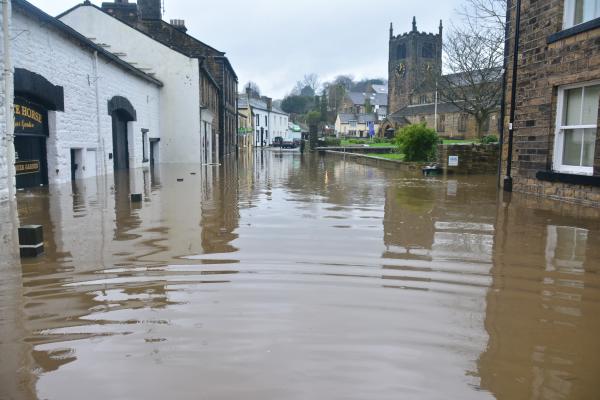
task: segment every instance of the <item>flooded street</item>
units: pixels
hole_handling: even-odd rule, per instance
[[[526,399],[598,399],[600,389],[600,211],[516,195],[507,203],[497,193],[495,176],[423,178],[419,175],[360,165],[337,156],[321,157],[261,150],[219,167],[163,166],[154,171],[136,171],[126,176],[93,179],[17,195],[19,224],[43,224],[46,254],[38,259],[18,260],[10,210],[1,209],[0,310],[0,399]],[[144,193],[144,201],[138,205],[129,202],[129,193]]]

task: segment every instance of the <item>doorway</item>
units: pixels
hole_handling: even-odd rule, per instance
[[[113,149],[113,155],[114,171],[129,169],[129,154],[128,141],[127,116],[123,113],[119,111],[115,111],[112,115],[112,127]]]
[[[76,181],[74,180],[83,178],[83,171],[84,167],[83,160],[83,154],[82,149],[75,149],[70,149],[71,160],[70,158],[71,170],[71,181]]]
[[[43,186],[48,184],[46,144],[46,137],[41,136],[15,135],[14,140],[15,153],[16,164],[15,162],[16,174],[16,188],[20,189],[39,186]]]

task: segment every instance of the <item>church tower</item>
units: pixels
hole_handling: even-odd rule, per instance
[[[443,28],[441,20],[438,34],[419,32],[417,28],[416,17],[413,17],[412,28],[410,32],[394,36],[393,25],[390,25],[388,77],[388,105],[389,113],[395,112],[411,104],[412,95],[421,91],[429,91],[424,86],[432,80],[426,79],[441,73],[442,69],[442,36]]]

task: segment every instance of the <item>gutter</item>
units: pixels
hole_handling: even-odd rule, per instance
[[[511,98],[511,102],[509,126],[508,153],[506,175],[504,179],[504,191],[509,192],[513,192],[512,164],[513,156],[514,127],[516,110],[516,95],[517,89],[518,67],[519,44],[520,38],[521,0],[516,0],[516,19],[515,26],[514,49],[513,56],[512,77]]]

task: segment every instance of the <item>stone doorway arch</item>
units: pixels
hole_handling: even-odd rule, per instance
[[[128,139],[129,135],[128,123],[137,120],[137,115],[135,110],[129,100],[121,96],[114,96],[108,103],[108,112],[112,119],[113,163],[115,171],[129,169],[129,143]]]

